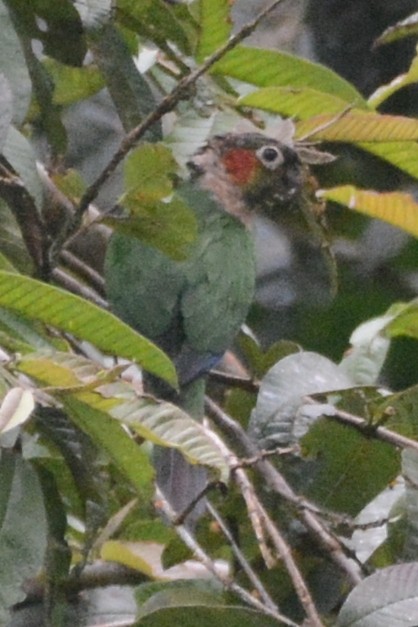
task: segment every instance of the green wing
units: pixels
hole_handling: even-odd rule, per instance
[[[246,316],[253,295],[255,270],[252,238],[248,231],[239,221],[222,211],[206,192],[195,188],[190,184],[186,184],[177,193],[194,209],[198,223],[198,235],[187,260],[181,262],[175,261],[160,251],[136,239],[115,233],[110,240],[106,259],[105,270],[108,297],[114,312],[148,338],[157,341],[171,333],[178,336],[171,339],[177,348],[171,351],[165,339],[163,348],[173,355],[181,344],[198,353],[222,354],[232,342]]]

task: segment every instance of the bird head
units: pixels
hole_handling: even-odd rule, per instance
[[[279,141],[257,133],[231,134],[233,133],[214,137],[194,155],[188,165],[192,173],[192,178],[196,180],[202,188],[209,190],[221,206],[228,212],[244,220],[253,209],[278,207],[288,205],[301,189],[303,178],[303,166],[295,150]]]

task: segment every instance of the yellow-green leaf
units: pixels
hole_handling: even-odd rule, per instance
[[[257,108],[304,120],[310,117],[326,113],[332,115],[336,115],[343,112],[347,106],[347,102],[343,99],[332,94],[305,87],[266,87],[243,97],[238,100],[238,104]]]
[[[361,148],[385,160],[413,177],[418,178],[418,142],[404,141],[402,142],[359,142],[357,145]]]
[[[172,385],[178,385],[174,366],[167,356],[151,342],[139,334],[112,314],[85,300],[58,288],[25,276],[0,271],[0,306],[57,328],[95,345],[102,351],[135,361],[145,369],[164,379]]]
[[[286,85],[297,87],[310,87],[319,91],[329,93],[344,100],[348,104],[367,109],[367,103],[359,92],[347,81],[331,70],[323,66],[287,53],[251,47],[237,46],[214,65],[212,72],[230,77],[262,87]]]
[[[198,61],[202,61],[208,56],[224,45],[230,35],[232,23],[229,15],[230,11],[230,4],[229,0],[200,0],[199,5],[199,18],[200,32],[196,57]]]
[[[418,34],[418,13],[414,13],[403,20],[391,26],[384,31],[375,42],[375,46],[390,43],[408,36],[413,36]]]
[[[375,113],[361,113],[352,111],[341,117],[326,114],[316,116],[308,120],[301,121],[296,124],[296,138],[303,138],[307,136],[315,140],[346,142],[383,142],[407,140],[412,141],[418,140],[418,120],[402,116],[388,115],[382,115]]]
[[[319,191],[318,194],[322,198],[333,201],[374,218],[378,218],[404,230],[418,238],[418,204],[410,194],[399,192],[385,192],[381,193],[371,190],[362,190],[350,185],[345,185]]]
[[[100,555],[102,559],[115,562],[136,570],[143,573],[148,577],[154,578],[162,573],[161,556],[163,549],[163,545],[153,542],[133,542],[114,540],[109,540],[101,547]]]
[[[396,92],[406,86],[418,82],[418,53],[413,59],[410,68],[407,72],[396,77],[389,83],[380,87],[369,97],[368,102],[372,107],[376,108],[383,102]],[[418,32],[418,25],[417,27],[417,34]]]
[[[131,196],[129,202],[129,208],[133,211],[131,217],[124,219],[115,218],[111,216],[106,217],[103,222],[111,226],[118,231],[137,238],[157,248],[172,258],[179,261],[186,259],[190,251],[190,246],[197,237],[197,222],[194,214],[181,198],[175,196],[168,202],[158,201],[148,204],[135,199]]]
[[[134,210],[138,203],[156,201],[168,196],[172,191],[172,187],[173,178],[177,169],[177,165],[170,150],[162,144],[156,143],[152,144],[144,144],[130,154],[125,162],[124,175],[126,193],[121,200],[121,204],[125,206]]]

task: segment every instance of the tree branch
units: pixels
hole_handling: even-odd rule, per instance
[[[245,25],[233,36],[229,39],[227,43],[210,56],[201,66],[192,71],[178,82],[176,86],[141,123],[126,135],[119,147],[109,162],[96,179],[85,192],[70,223],[60,236],[61,244],[78,230],[81,224],[83,216],[89,205],[97,196],[101,188],[129,152],[143,136],[147,130],[160,120],[163,116],[173,110],[178,103],[201,76],[205,74],[212,66],[253,32],[262,20],[270,14],[283,0],[275,0],[269,6],[258,14],[254,20]]]
[[[263,459],[256,462],[254,466],[263,477],[269,488],[294,505],[307,530],[323,549],[327,551],[331,558],[348,577],[353,585],[357,585],[362,579],[359,566],[354,560],[347,556],[347,550],[344,546],[324,525],[319,517],[321,513],[319,509],[295,493],[284,478],[269,461]],[[206,397],[206,407],[210,417],[221,431],[236,442],[247,456],[259,456],[259,450],[255,443],[249,438],[240,425],[224,412],[210,399]]]

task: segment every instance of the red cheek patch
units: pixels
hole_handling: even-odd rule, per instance
[[[257,158],[253,152],[242,148],[240,149],[232,149],[225,154],[222,160],[225,168],[235,184],[244,185],[251,181],[255,174],[258,162]]]

